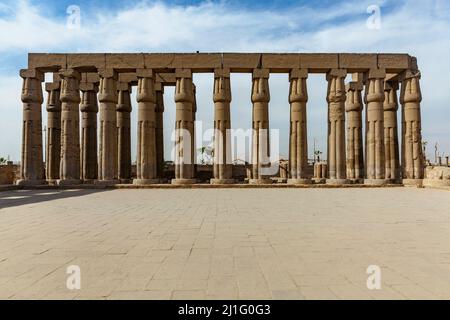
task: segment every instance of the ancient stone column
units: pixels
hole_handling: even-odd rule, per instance
[[[175,135],[175,179],[172,180],[172,184],[192,184],[196,182],[194,175],[193,143],[194,135],[194,123],[193,112],[194,96],[191,70],[176,70],[176,85],[175,92],[176,112]]]
[[[163,128],[164,120],[163,122],[164,106],[164,88],[163,83],[159,82],[155,84],[156,97],[155,118],[156,144],[156,148],[157,178],[163,181],[165,177],[164,176],[164,139]]]
[[[137,176],[133,183],[136,184],[155,184],[160,182],[157,175],[156,122],[156,115],[155,111],[156,107],[156,100],[155,89],[154,74],[152,69],[138,69],[136,73],[138,80],[137,94],[138,110],[137,139],[137,165],[136,170]]]
[[[328,168],[329,172],[326,184],[344,184],[349,182],[346,178],[346,163],[345,130],[345,104],[346,98],[345,85],[344,81],[347,74],[346,69],[333,69],[327,74],[328,86],[328,92],[327,96],[328,108]]]
[[[307,177],[306,170],[308,163],[307,127],[307,114],[306,105],[308,100],[307,87],[307,83],[308,71],[305,69],[295,69],[290,71],[290,92],[289,96],[290,108],[290,116],[289,161],[289,178],[287,182],[290,184],[309,184],[313,181]]]
[[[269,131],[269,113],[268,106],[270,99],[269,85],[268,81],[269,77],[269,69],[254,69],[252,77],[252,97],[251,97],[253,105],[252,116],[252,128],[253,132],[252,143],[252,179],[248,180],[250,184],[269,184],[273,182],[264,172],[270,164]]]
[[[43,101],[42,90],[41,84],[44,80],[44,75],[36,69],[22,69],[19,74],[23,79],[23,83],[21,97],[23,104],[22,151],[21,157],[20,178],[16,183],[18,185],[28,185],[45,184],[43,161],[42,140],[42,124],[41,105]]]
[[[80,88],[82,95],[80,106],[81,116],[81,178],[84,183],[94,183],[98,176],[98,166],[97,143],[97,114],[99,109],[97,100],[98,84],[91,82],[82,81],[80,84]]]
[[[130,114],[132,110],[130,94],[131,92],[131,86],[125,82],[118,82],[118,88],[117,117],[118,161],[118,177],[122,183],[131,183],[131,131],[130,133],[131,123]]]
[[[346,164],[347,168],[347,178],[356,183],[362,183],[364,178],[364,161],[363,146],[362,123],[362,115],[363,105],[362,98],[363,82],[353,81],[345,86],[346,88],[347,96],[345,105],[347,117],[347,160]]]
[[[120,182],[118,178],[118,154],[117,131],[117,117],[116,113],[117,95],[117,73],[112,69],[99,70],[100,81],[99,90],[99,159],[98,164],[99,170],[97,184],[116,184]]]
[[[385,98],[383,106],[384,108],[384,133],[385,155],[385,168],[386,179],[393,183],[399,182],[400,176],[399,153],[398,131],[397,120],[398,100],[397,98],[398,82],[385,82],[384,90]]]
[[[193,130],[193,135],[191,139],[191,158],[193,162],[193,177],[197,178],[197,165],[198,167],[197,161],[197,157],[196,136],[196,116],[197,108],[196,91],[196,87],[194,83],[193,86],[193,97],[192,110]]]
[[[420,72],[409,70],[405,72],[401,90],[402,118],[402,138],[403,142],[402,151],[402,181],[404,185],[421,185],[424,173],[421,127],[421,119],[420,104],[422,100],[420,85]]]
[[[230,69],[216,69],[214,75],[214,80],[213,97],[215,109],[214,112],[214,150],[213,179],[209,180],[211,184],[230,184],[235,182],[232,176],[231,149],[231,131],[230,103],[232,99],[230,81]]]
[[[61,117],[61,153],[60,176],[59,185],[63,185],[80,184],[80,131],[79,127],[80,123],[79,110],[80,96],[79,85],[81,77],[80,73],[72,69],[65,69],[60,70],[61,84],[61,88],[60,99],[62,103],[61,108],[62,112]]]
[[[55,184],[60,176],[60,167],[61,145],[61,112],[60,89],[60,81],[55,81],[57,82],[46,83],[46,90],[48,94],[47,105],[47,133],[46,156],[46,178],[49,184]]]
[[[384,110],[383,105],[385,97],[384,92],[384,79],[386,75],[385,71],[380,69],[371,69],[367,75],[366,83],[365,102],[367,106],[366,117],[366,178],[364,181],[365,184],[374,185],[381,185],[386,183],[385,176],[385,157],[384,134]]]

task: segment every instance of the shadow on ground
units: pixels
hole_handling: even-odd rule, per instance
[[[6,191],[0,192],[0,209],[5,208],[25,205],[60,199],[75,197],[78,197],[95,193],[104,192],[109,190],[106,189],[45,189],[41,190],[18,190]]]

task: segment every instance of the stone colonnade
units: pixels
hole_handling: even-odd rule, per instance
[[[234,72],[252,72],[252,141],[251,184],[272,183],[264,168],[269,165],[269,104],[270,100],[269,77],[272,71],[289,73],[290,86],[288,93],[290,108],[289,164],[287,171],[287,184],[309,184],[325,178],[328,184],[364,183],[374,185],[389,183],[419,184],[423,176],[423,164],[420,105],[421,101],[420,74],[416,68],[402,69],[392,67],[389,74],[386,68],[372,67],[362,70],[342,68],[283,68],[279,70],[258,66],[251,68],[230,68],[222,66],[214,68],[213,102],[214,106],[214,159],[212,184],[233,184],[230,133],[231,126],[230,105],[232,100],[230,74]],[[49,184],[70,185],[89,183],[112,185],[118,183],[151,184],[164,182],[163,98],[165,85],[174,85],[176,110],[175,131],[175,177],[173,184],[196,184],[194,128],[196,108],[195,86],[192,80],[194,68],[144,68],[114,68],[66,67],[53,70],[53,82],[46,83],[47,103],[46,162],[43,166],[41,105],[43,101],[41,84],[48,68],[33,68],[21,70],[23,111],[22,154],[19,185]],[[316,168],[315,180],[308,176],[307,111],[308,96],[307,81],[309,72],[325,73],[328,86],[325,98],[328,104],[328,122],[327,165]],[[132,105],[130,96],[133,85],[137,85],[137,148],[136,177],[132,181],[131,164],[131,120]],[[401,103],[401,152],[397,129],[398,95]],[[174,79],[166,82],[160,76],[166,72]],[[125,71],[133,76],[127,80],[121,77]],[[352,81],[345,83],[347,74],[352,74]],[[363,126],[363,110],[365,110],[365,122]]]

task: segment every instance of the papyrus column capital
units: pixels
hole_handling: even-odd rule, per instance
[[[60,112],[61,110],[60,90],[61,86],[59,81],[57,82],[50,82],[45,84],[45,89],[48,94],[48,96],[46,108],[47,112]]]
[[[289,101],[290,103],[299,102],[308,102],[307,85],[308,71],[305,69],[292,69],[289,75],[290,81],[290,86]]]
[[[383,107],[384,107],[384,111],[396,111],[398,110],[398,106],[397,91],[399,87],[397,82],[385,82],[384,88],[384,92],[385,96]]]
[[[328,81],[328,90],[327,99],[328,103],[336,103],[345,102],[346,98],[345,85],[345,78],[347,75],[347,69],[332,69],[327,73],[326,77]]]
[[[214,76],[214,83],[213,102],[231,102],[232,98],[231,92],[230,77],[230,69],[215,69]]]
[[[59,75],[61,78],[61,89],[60,96],[61,102],[80,103],[79,85],[81,78],[81,74],[77,71],[73,69],[62,69],[59,71]]]
[[[345,106],[345,110],[348,112],[357,111],[362,111],[363,109],[362,95],[361,93],[363,89],[363,86],[361,82],[354,82],[352,81],[346,85],[347,98]]]
[[[23,79],[21,98],[22,102],[27,103],[37,103],[41,104],[43,101],[42,89],[41,84],[44,80],[44,75],[39,71],[35,69],[20,69],[20,75]]]
[[[268,81],[269,77],[269,69],[254,69],[252,75],[253,82],[252,89],[252,94],[251,98],[253,103],[257,102],[268,103],[270,100],[270,94]]]
[[[175,95],[175,102],[185,102],[194,103],[194,89],[192,81],[192,73],[190,69],[177,69],[175,73],[176,80]]]
[[[99,93],[98,98],[99,102],[106,103],[117,103],[117,93],[116,82],[118,78],[117,72],[113,69],[98,69],[98,73],[100,77]]]
[[[403,73],[402,78],[402,84],[401,95],[400,100],[402,104],[409,103],[420,103],[422,100],[422,95],[420,85],[421,73],[418,71],[414,71],[408,70]]]
[[[131,112],[132,110],[130,95],[132,91],[130,84],[126,82],[118,82],[117,84],[118,96],[118,100],[116,108],[116,111],[121,112]]]

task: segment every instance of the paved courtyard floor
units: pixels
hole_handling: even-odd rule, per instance
[[[25,299],[317,299],[450,299],[450,192],[441,190],[398,188],[383,189],[183,189],[171,190],[157,189],[127,190],[25,190],[0,192],[0,298]],[[66,285],[67,266],[78,265],[81,272],[81,289],[69,290]],[[372,264],[381,268],[381,290],[369,290],[366,284],[368,276],[366,270]]]

